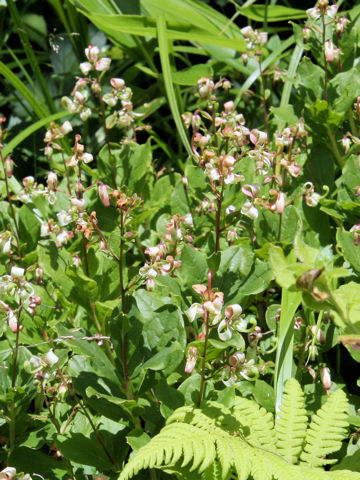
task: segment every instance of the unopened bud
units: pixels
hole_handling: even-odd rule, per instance
[[[304,41],[306,42],[310,40],[311,36],[311,32],[310,28],[306,27],[304,28],[303,28],[302,32]]]
[[[41,267],[37,267],[35,271],[35,277],[36,279],[38,284],[41,284],[43,281],[43,269]]]
[[[13,173],[14,163],[12,159],[8,156],[5,161],[5,173],[7,178],[11,178]]]
[[[6,467],[5,469],[0,472],[0,480],[14,480],[16,476],[16,468],[12,467]]]
[[[115,89],[117,90],[122,89],[125,87],[125,81],[123,79],[119,78],[112,78],[110,81],[111,86]]]
[[[105,207],[109,207],[110,203],[108,189],[107,185],[101,183],[98,188],[98,193],[101,201]]]
[[[198,347],[190,346],[188,352],[187,359],[185,367],[185,373],[190,373],[194,370],[196,363],[197,357],[199,352],[197,348]]]
[[[49,190],[54,191],[55,191],[56,187],[58,183],[58,178],[56,174],[57,173],[50,171],[47,178],[47,183]]]
[[[316,335],[316,338],[319,343],[324,344],[326,343],[326,340],[322,331],[319,327],[318,329],[316,324],[311,327],[311,331],[314,336]]]
[[[154,291],[155,287],[155,282],[153,278],[152,277],[148,277],[146,280],[146,290],[152,292],[150,291]]]
[[[330,371],[328,367],[320,367],[320,375],[321,381],[327,394],[331,387],[331,376]]]

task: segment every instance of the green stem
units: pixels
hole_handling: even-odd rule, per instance
[[[201,382],[198,401],[197,406],[200,407],[203,399],[205,385],[206,379],[205,373],[206,359],[208,340],[209,332],[208,316],[208,312],[206,310],[204,319],[205,329],[204,350],[202,358]]]
[[[324,63],[324,70],[325,74],[324,89],[324,100],[327,101],[328,99],[327,89],[328,85],[328,74],[327,61],[325,51],[326,33],[326,29],[325,16],[326,15],[322,14],[322,27],[323,25],[322,34],[323,51]]]
[[[103,449],[106,455],[111,463],[115,468],[116,470],[120,470],[120,469],[116,462],[112,457],[102,438],[96,428],[91,418],[86,409],[86,408],[81,399],[77,398],[81,410],[86,417],[92,429],[97,440]]]
[[[215,230],[216,234],[215,247],[215,253],[219,252],[220,246],[220,235],[222,230],[221,227],[221,211],[223,199],[224,183],[222,183],[221,187],[221,191],[218,196],[217,201],[216,213],[215,222]]]
[[[344,166],[344,160],[341,156],[339,152],[335,137],[333,133],[329,127],[327,127],[327,130],[331,144],[332,149],[331,150],[334,155],[336,160],[338,164],[341,168]]]

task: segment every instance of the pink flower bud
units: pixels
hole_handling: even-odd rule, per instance
[[[95,67],[96,70],[102,72],[100,71],[105,71],[109,69],[110,67],[111,62],[111,58],[107,57],[102,57],[101,59],[96,62]]]
[[[280,214],[282,214],[285,208],[285,195],[283,192],[279,192],[278,197],[275,203],[276,207],[276,211]]]
[[[50,171],[47,178],[47,184],[50,191],[55,191],[56,187],[58,183],[58,178],[56,174],[57,173]]]
[[[316,333],[316,338],[319,343],[324,344],[326,343],[326,340],[322,331],[319,327],[318,329],[316,324],[311,327],[311,331],[314,336]]]
[[[101,201],[105,207],[109,207],[110,206],[110,202],[109,198],[108,189],[107,185],[101,183],[98,188],[98,193]]]
[[[310,28],[306,27],[304,28],[303,28],[302,32],[304,41],[306,42],[310,40],[311,36],[311,32]]]
[[[93,68],[91,63],[87,62],[84,62],[80,63],[79,67],[83,75],[88,75],[88,74],[92,69]]]
[[[8,324],[12,332],[16,333],[18,330],[18,321],[16,316],[13,311],[14,310],[9,309],[8,314]]]
[[[349,150],[351,146],[351,142],[352,143],[350,138],[345,136],[346,137],[342,138],[341,143],[345,154],[348,153]]]
[[[39,267],[37,267],[35,271],[35,277],[37,281],[38,284],[41,284],[43,281],[43,269]]]
[[[326,61],[330,63],[331,62],[334,60],[334,45],[332,41],[330,40],[329,40],[325,42],[325,44],[324,49]]]
[[[224,109],[225,113],[229,114],[230,113],[233,111],[234,107],[234,103],[233,101],[229,101],[224,104]]]
[[[89,61],[92,62],[96,62],[98,58],[98,56],[100,52],[98,47],[93,45],[89,45],[88,48],[85,49],[85,54]]]
[[[331,387],[331,376],[330,371],[328,367],[320,367],[320,375],[321,381],[327,394]]]
[[[152,292],[150,291],[154,291],[155,287],[155,282],[153,278],[152,277],[148,277],[146,280],[146,290]]]
[[[125,81],[123,79],[119,78],[112,78],[110,81],[111,86],[115,89],[117,90],[122,89],[125,87]]]
[[[5,161],[5,170],[6,176],[7,178],[11,178],[13,173],[14,163],[12,159],[8,156]]]
[[[194,370],[196,363],[197,357],[199,352],[197,348],[193,346],[190,346],[188,352],[187,359],[185,367],[185,373],[190,373]]]

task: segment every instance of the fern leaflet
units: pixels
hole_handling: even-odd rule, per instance
[[[301,452],[306,433],[307,425],[307,419],[304,396],[303,392],[299,384],[295,379],[289,378],[286,383],[282,400],[279,417],[275,421],[276,441],[277,451],[288,461],[292,463],[296,463]]]

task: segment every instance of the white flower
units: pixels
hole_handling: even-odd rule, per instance
[[[89,61],[93,62],[97,61],[100,51],[98,47],[93,45],[89,45],[85,50],[85,54]]]
[[[64,135],[72,131],[73,130],[72,127],[71,123],[69,121],[65,121],[59,129],[63,135]]]
[[[83,62],[82,64],[81,62],[79,66],[82,73],[82,74],[86,76],[92,69],[93,68],[91,63],[87,62]]]
[[[43,222],[42,224],[41,222],[41,226],[40,235],[41,237],[45,237],[49,235],[50,231],[49,226],[47,222]]]
[[[86,206],[86,202],[84,198],[80,199],[74,197],[72,198],[71,199],[71,205],[75,207],[79,210],[82,211],[84,210]]]
[[[123,79],[119,78],[111,78],[110,82],[111,86],[115,89],[123,89],[125,86],[125,81]]]
[[[225,316],[229,319],[234,320],[239,319],[242,313],[242,307],[238,304],[234,304],[226,307],[225,312]]]
[[[229,205],[226,209],[226,214],[228,215],[235,212],[236,211],[236,207],[233,205]]]
[[[228,320],[223,319],[220,323],[217,330],[219,338],[223,341],[227,341],[231,339],[232,335],[232,332],[227,321]]]
[[[47,179],[47,183],[49,190],[55,190],[58,183],[58,178],[56,173],[52,171],[50,172],[49,173]]]
[[[328,6],[326,11],[326,15],[330,17],[331,18],[335,18],[336,15],[338,10],[338,5],[334,4],[329,6]]]
[[[51,366],[55,365],[59,360],[59,359],[55,354],[51,348],[46,354],[45,356],[45,360],[48,365]]]
[[[13,266],[11,269],[11,274],[10,272],[11,277],[16,278],[20,278],[24,277],[25,270],[22,268]]]
[[[320,16],[320,10],[318,8],[314,7],[309,9],[308,10],[307,8],[306,13],[310,19],[315,20]]]
[[[18,330],[18,323],[17,318],[13,311],[13,310],[10,309],[8,312],[8,324],[12,332],[16,333]]]
[[[191,214],[192,213],[189,213],[184,216],[184,223],[189,226],[192,227],[194,227],[193,218]]]
[[[110,93],[103,95],[103,101],[110,106],[113,107],[117,104],[118,99],[115,94]]]
[[[251,219],[253,220],[257,219],[259,214],[257,208],[249,201],[243,205],[241,209],[241,213]]]
[[[151,268],[147,271],[147,275],[152,278],[153,278],[157,277],[158,273],[157,272],[154,268]]]
[[[191,306],[185,313],[188,318],[190,322],[192,322],[198,318],[203,317],[204,315],[204,309],[202,305],[198,303],[195,303],[191,305]]]
[[[82,154],[81,158],[84,163],[87,164],[93,161],[93,155],[89,153],[86,153],[86,152]]]
[[[72,219],[71,215],[68,213],[64,211],[60,211],[62,212],[57,213],[58,220],[58,224],[62,227],[63,227],[71,223]]]
[[[225,177],[224,182],[226,184],[232,184],[240,182],[245,180],[245,177],[242,175],[230,173]]]
[[[82,121],[86,121],[90,116],[92,112],[90,108],[87,108],[83,109],[80,113],[80,117]]]
[[[9,254],[11,251],[11,238],[9,238],[4,244],[2,250],[3,254]]]
[[[99,71],[105,71],[109,69],[110,67],[111,62],[111,58],[107,57],[104,57],[102,58],[96,62],[95,67],[96,70]]]
[[[5,469],[0,472],[0,479],[9,480],[14,480],[16,476],[16,468],[12,467],[6,467]]]

